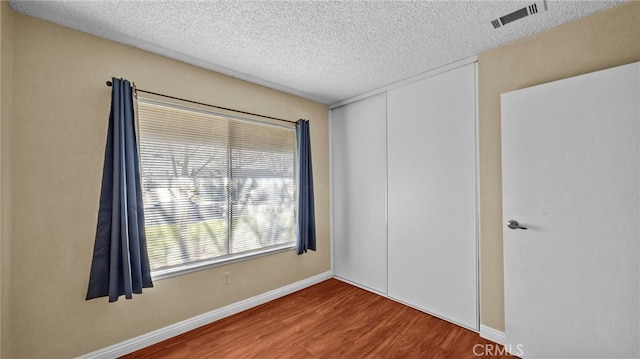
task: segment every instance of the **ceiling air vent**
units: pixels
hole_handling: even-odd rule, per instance
[[[530,5],[503,16],[498,19],[495,19],[491,21],[493,27],[496,29],[507,24],[525,17],[536,14],[541,11],[546,11],[545,1],[536,1]]]
[[[529,14],[536,14],[538,11],[537,4],[535,3],[533,4],[528,6],[529,12]]]

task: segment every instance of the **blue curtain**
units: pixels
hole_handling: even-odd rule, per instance
[[[103,172],[99,213],[88,290],[86,299],[108,296],[110,302],[117,301],[119,296],[123,295],[130,300],[133,293],[140,294],[143,288],[153,287],[152,283],[146,241],[137,142],[135,128],[132,87],[129,81],[113,78],[111,108]]]
[[[298,254],[306,253],[309,250],[316,250],[315,216],[311,149],[310,142],[309,121],[301,119],[297,123],[296,131],[297,141],[297,152],[298,192],[298,208],[297,231],[296,243]]]

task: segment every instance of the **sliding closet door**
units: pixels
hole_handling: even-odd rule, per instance
[[[471,329],[478,330],[475,165],[476,144],[475,127],[475,64],[471,64],[388,92],[388,296]]]
[[[332,110],[331,118],[333,197],[334,273],[339,277],[379,292],[386,293],[387,281],[386,190],[386,94],[382,94]]]

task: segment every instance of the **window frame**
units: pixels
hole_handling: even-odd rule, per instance
[[[298,194],[297,151],[294,149],[294,162],[293,175],[296,187],[294,194],[294,235],[290,242],[263,247],[234,254],[223,255],[213,258],[191,261],[184,264],[151,271],[153,280],[159,280],[244,261],[294,250],[296,249],[296,233]],[[177,99],[146,93],[142,95],[138,94],[135,104],[136,124],[136,130],[140,148],[142,144],[140,133],[140,126],[138,104],[140,102],[159,106],[163,106],[175,109],[220,117],[233,121],[238,121],[278,127],[294,131],[294,138],[297,125],[293,122],[289,125],[257,116],[243,113],[239,116],[235,111],[219,109],[212,111],[210,107],[194,103],[181,101]],[[144,166],[140,158],[141,176]]]

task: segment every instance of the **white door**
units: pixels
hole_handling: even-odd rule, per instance
[[[640,358],[640,64],[636,63],[507,93],[502,95],[503,209],[504,221],[514,220],[527,230],[504,228],[505,305],[507,349],[523,358]]]
[[[475,167],[475,64],[471,64],[388,91],[388,180],[389,296],[400,301],[474,330],[478,330]]]
[[[336,276],[381,293],[385,294],[387,289],[386,167],[386,95],[385,93],[332,110],[331,119],[333,198],[334,270]]]

